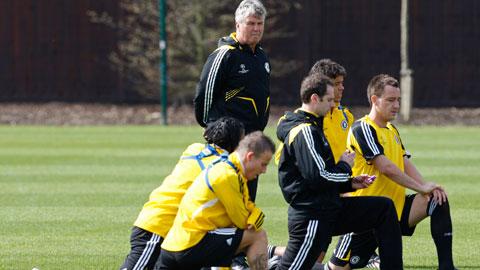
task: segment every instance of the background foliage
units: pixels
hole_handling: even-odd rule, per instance
[[[167,13],[166,24],[168,36],[168,45],[167,58],[169,74],[168,82],[170,96],[173,103],[189,103],[200,75],[204,63],[210,53],[216,48],[218,39],[235,31],[234,12],[240,1],[189,0],[167,1]],[[111,67],[125,74],[134,90],[147,97],[154,97],[158,95],[160,53],[158,49],[159,31],[158,0],[143,1],[127,0],[120,0],[121,15],[118,20],[110,14],[90,10],[88,14],[92,22],[103,24],[116,29],[123,38],[119,42],[116,50],[110,54]],[[298,1],[281,1],[267,0],[263,1],[268,13],[265,31],[264,41],[269,44],[276,39],[284,38],[293,35],[281,22],[291,9],[297,9],[301,7]],[[293,72],[299,67],[299,62],[279,56],[271,59],[273,68],[272,77],[283,76]]]

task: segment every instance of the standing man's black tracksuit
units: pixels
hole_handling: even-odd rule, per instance
[[[194,102],[196,120],[202,126],[214,121],[223,116],[228,116],[236,118],[244,124],[246,134],[256,131],[263,131],[268,122],[270,107],[270,63],[267,55],[260,45],[256,45],[255,52],[248,46],[240,44],[236,38],[236,32],[220,39],[216,50],[210,54],[203,68],[199,82],[197,86]],[[258,179],[248,183],[251,200],[255,201]]]
[[[326,251],[333,235],[338,235],[351,232],[360,232],[374,229],[379,245],[382,269],[402,269],[402,247],[400,230],[397,220],[395,209],[391,200],[383,197],[339,197],[340,193],[352,191],[351,174],[351,168],[345,161],[339,161],[336,165],[328,142],[323,133],[322,127],[323,119],[311,113],[299,109],[294,112],[287,112],[279,123],[277,129],[277,137],[283,142],[279,164],[279,182],[284,198],[290,206],[288,210],[288,220],[289,240],[287,248],[278,269],[311,269],[321,252]]]

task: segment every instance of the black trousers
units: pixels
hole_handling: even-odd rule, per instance
[[[389,199],[384,197],[346,197],[341,199],[342,206],[338,213],[330,218],[291,217],[290,216],[288,221],[289,239],[285,253],[277,269],[311,269],[322,251],[326,251],[331,241],[332,236],[345,234],[351,232],[363,232],[373,229],[379,245],[379,251],[381,259],[381,270],[392,270],[403,269],[402,254],[402,242],[400,229],[396,213],[393,202]]]
[[[159,256],[160,252],[160,247],[163,241],[162,237],[158,235],[135,226],[132,229],[131,237],[130,241],[131,245],[131,250],[129,254],[126,258],[120,269],[121,270],[153,269],[156,262]]]

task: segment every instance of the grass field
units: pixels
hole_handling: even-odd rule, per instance
[[[42,270],[65,269],[118,269],[129,249],[129,236],[132,223],[150,193],[172,169],[183,149],[192,142],[201,141],[201,129],[196,127],[129,126],[125,127],[18,127],[0,126],[0,269],[30,269],[36,267]],[[466,127],[401,127],[400,130],[405,144],[413,156],[413,160],[425,177],[443,184],[449,193],[454,225],[454,255],[458,269],[480,269],[480,236],[477,232],[480,222],[480,172],[478,168],[480,161],[480,128]],[[272,243],[287,244],[286,216],[286,206],[277,185],[275,166],[271,165],[267,174],[261,178],[257,203],[266,212],[267,218],[265,225]],[[404,238],[404,263],[406,269],[436,269],[436,255],[429,231],[429,220],[418,225],[414,238]],[[267,132],[272,135],[274,131],[271,127]]]

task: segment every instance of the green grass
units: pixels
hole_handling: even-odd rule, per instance
[[[172,169],[183,149],[192,142],[201,142],[201,129],[197,127],[130,126],[124,127],[20,127],[0,126],[0,264],[0,269],[31,269],[35,267],[42,269],[118,269],[129,249],[129,236],[132,223],[150,193]],[[477,182],[480,178],[478,167],[480,163],[480,128],[466,127],[401,127],[400,131],[405,144],[413,156],[413,160],[425,177],[445,185],[450,197],[454,226],[454,256],[459,269],[480,269],[480,236],[476,232],[480,219],[480,188]],[[272,243],[286,244],[288,238],[286,223],[286,206],[277,185],[276,169],[272,164],[266,175],[261,177],[257,204],[266,212],[267,218],[265,226]],[[404,238],[404,260],[406,269],[434,269],[436,265],[436,255],[429,231],[429,220],[419,225],[413,238]],[[266,133],[273,135],[274,131],[271,127]],[[334,238],[329,250],[337,243]]]

